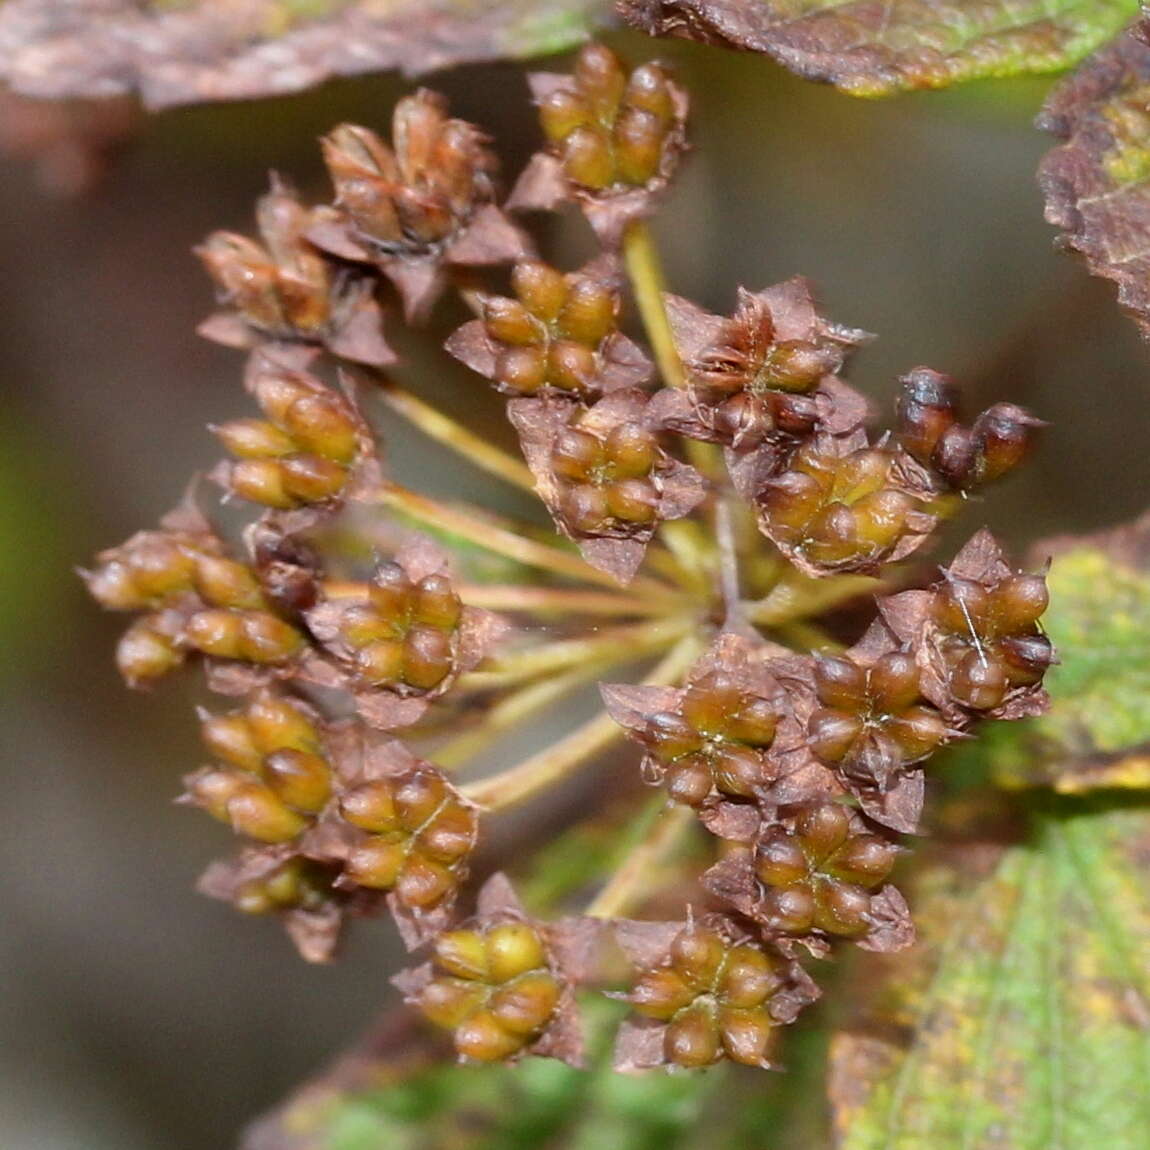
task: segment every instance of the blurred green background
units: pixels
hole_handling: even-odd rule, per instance
[[[147,119],[101,184],[80,199],[46,196],[26,158],[0,159],[0,381],[0,728],[4,733],[3,833],[0,837],[0,1145],[7,1150],[205,1150],[233,1145],[238,1130],[359,1033],[390,997],[395,943],[385,922],[360,927],[340,966],[307,969],[272,924],[243,919],[191,890],[200,868],[231,845],[220,826],[172,803],[181,774],[199,764],[190,677],[145,697],[122,689],[110,659],[123,620],[100,614],[85,597],[72,569],[167,510],[191,473],[217,457],[205,423],[245,413],[237,355],[198,340],[192,329],[211,307],[210,288],[188,249],[214,227],[251,230],[251,206],[271,167],[292,176],[311,197],[326,195],[314,137],[344,118],[383,128],[403,84],[380,76],[262,103],[177,110]],[[1033,172],[1049,141],[1030,127],[1048,81],[1005,82],[868,104],[801,82],[761,59],[628,36],[616,41],[630,56],[672,59],[695,98],[694,155],[657,225],[672,288],[716,310],[730,310],[736,285],[758,288],[800,272],[815,279],[831,317],[881,335],[857,360],[852,377],[886,409],[897,374],[924,362],[965,383],[972,412],[1000,398],[1023,403],[1053,423],[1032,466],[964,516],[962,533],[987,522],[1019,546],[1048,533],[1099,529],[1143,510],[1150,482],[1145,353],[1107,286],[1090,281],[1079,263],[1054,251]],[[448,92],[455,113],[488,127],[512,172],[537,142],[521,67],[467,67],[428,81]],[[504,437],[498,400],[428,350],[402,374],[408,383]],[[434,492],[496,501],[504,494],[397,429],[389,437],[392,461],[407,480]],[[553,228],[551,253],[573,262],[590,249],[581,223]],[[447,306],[437,315],[442,335],[460,315]]]

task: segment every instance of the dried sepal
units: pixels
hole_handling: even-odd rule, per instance
[[[710,914],[681,923],[616,922],[615,937],[635,969],[636,979],[628,993],[613,996],[630,1003],[643,1018],[626,1020],[619,1029],[615,1050],[616,1069],[635,1071],[666,1065],[697,1069],[724,1059],[768,1069],[778,1026],[792,1022],[803,1008],[818,997],[818,988],[795,961],[762,941],[747,925],[723,915]]]
[[[272,340],[322,345],[343,358],[376,366],[391,364],[396,358],[382,336],[383,317],[370,280],[331,261],[306,238],[312,216],[293,189],[279,177],[273,175],[271,189],[257,204],[257,222],[262,244],[241,235],[223,231],[214,232],[195,250],[217,287],[219,302],[227,309],[207,319],[198,329],[202,336],[227,346],[251,348]]]
[[[786,749],[793,744],[796,731],[788,730],[789,706],[781,688],[770,672],[766,648],[727,632],[687,672],[684,688],[630,686],[625,684],[602,684],[601,693],[609,713],[644,748],[643,777],[649,784],[664,785],[673,800],[696,808],[717,794],[751,802],[766,794],[783,769]]]
[[[483,318],[465,324],[450,337],[445,346],[449,352],[509,396],[563,395],[586,402],[619,388],[640,386],[650,379],[653,367],[641,349],[618,330],[620,277],[616,260],[602,256],[575,273],[565,274],[540,262],[518,263],[511,274],[515,297],[480,296]]]
[[[948,567],[942,569],[943,579],[927,592],[906,592],[879,602],[883,618],[899,639],[913,646],[920,665],[923,694],[958,727],[978,718],[1013,719],[1042,715],[1049,707],[1049,698],[1041,686],[1046,670],[1057,661],[1056,653],[1039,622],[1048,602],[1045,575],[1014,571],[994,537],[984,529],[971,538]]]
[[[410,1004],[418,1008],[431,1022],[451,1031],[459,1058],[479,1062],[513,1061],[527,1054],[557,1058],[577,1067],[583,1064],[583,1041],[573,989],[586,973],[571,961],[585,947],[571,944],[571,938],[587,939],[589,929],[585,919],[549,924],[528,917],[503,874],[496,874],[481,889],[477,916],[434,938],[432,961],[392,978]]]
[[[296,534],[316,524],[349,499],[364,498],[377,488],[382,474],[374,436],[356,401],[354,380],[344,374],[342,394],[330,388],[312,374],[291,367],[284,359],[258,350],[251,356],[245,375],[245,386],[261,408],[264,419],[241,418],[211,428],[234,458],[218,465],[210,475],[228,494],[265,507],[283,511],[311,508],[318,514],[300,515],[282,525],[285,533]]]
[[[754,293],[740,287],[733,317],[710,314],[690,301],[674,295],[664,295],[664,303],[686,379],[686,388],[660,392],[656,408],[664,426],[688,437],[726,445],[738,456],[757,451],[771,456],[756,462],[760,479],[783,464],[794,443],[818,431],[841,435],[857,429],[867,416],[866,401],[835,377],[850,351],[870,338],[867,333],[830,323],[817,313],[809,280],[799,277]]]
[[[883,446],[870,446],[863,431],[841,437],[820,435],[803,443],[788,460],[787,468],[764,483],[755,495],[760,528],[804,574],[816,577],[842,572],[877,573],[883,566],[907,558],[926,542],[938,521],[914,495],[901,487],[901,478],[895,468],[895,452]]]
[[[706,496],[705,481],[698,471],[670,455],[646,423],[647,393],[629,388],[612,392],[588,409],[561,399],[519,399],[510,401],[507,412],[518,432],[526,461],[536,478],[536,488],[560,530],[578,545],[585,560],[625,584],[632,578],[659,523],[684,517]]]
[[[407,321],[422,320],[442,291],[445,270],[452,266],[481,266],[512,262],[531,254],[531,240],[494,204],[497,162],[486,137],[476,126],[448,116],[446,100],[436,92],[422,88],[398,102],[393,113],[391,146],[365,127],[342,123],[321,141],[335,192],[334,207],[316,209],[306,234],[314,244],[341,259],[374,264],[394,283],[402,297]]]
[[[528,77],[548,146],[534,156],[518,180],[507,205],[512,209],[552,210],[565,201],[577,202],[604,246],[617,247],[627,225],[652,213],[672,176],[686,144],[685,126],[689,103],[686,92],[656,63],[645,64],[628,73],[623,63],[605,46],[593,42],[581,50],[571,76],[539,72]]]
[[[806,805],[762,826],[759,837],[752,845],[735,847],[703,875],[702,884],[711,895],[757,924],[788,953],[798,944],[817,956],[828,954],[832,939],[847,937],[866,944],[870,949],[909,944],[914,934],[907,915],[896,916],[901,901],[884,882],[898,854],[898,847],[872,830],[847,806],[832,801]]]
[[[303,857],[288,846],[261,846],[245,848],[233,859],[212,863],[198,880],[197,889],[204,894],[230,903],[243,913],[255,915],[276,914],[302,958],[309,963],[326,963],[335,959],[347,917],[372,915],[377,911],[380,897],[371,891],[343,891],[332,886],[337,868]]]
[[[349,688],[355,696],[358,713],[372,726],[389,730],[416,723],[431,702],[448,691],[460,673],[473,669],[489,650],[504,628],[500,618],[487,611],[462,605],[452,576],[448,555],[429,538],[413,535],[399,548],[393,559],[379,564],[362,597],[324,598],[304,614],[310,631],[335,663],[312,659],[303,674],[321,685]]]

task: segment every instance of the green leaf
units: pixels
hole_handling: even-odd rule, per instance
[[[680,36],[766,53],[803,77],[829,83],[854,96],[875,97],[906,90],[945,87],[963,80],[1055,71],[1070,67],[1120,31],[1138,12],[1137,0],[622,0],[620,8],[626,20],[651,34]]]
[[[41,0],[5,0],[0,6],[0,79],[22,94],[50,98],[98,96],[137,90],[151,108],[205,101],[245,99],[302,90],[335,76],[398,69],[411,76],[453,64],[558,51],[582,40],[609,9],[607,0],[363,0]]]
[[[1150,1142],[1150,964],[1150,906],[1144,872],[1150,841],[1150,814],[1145,807],[1107,807],[1099,800],[1053,799],[1036,818],[1028,843],[1007,850],[992,875],[961,899],[944,889],[920,900],[915,914],[936,946],[920,948],[916,958],[887,968],[887,981],[864,1025],[837,1037],[832,1048],[832,1097],[842,1150],[1044,1150],[1067,1147],[1143,1150]],[[912,1035],[904,1046],[890,1037],[900,1030]]]
[[[1046,219],[1062,230],[1065,244],[1083,254],[1091,273],[1117,282],[1120,302],[1132,315],[1146,337],[1150,339],[1150,246],[1147,242],[1150,213],[1150,48],[1133,36],[1122,36],[1096,54],[1078,72],[1057,87],[1045,105],[1038,124],[1066,141],[1046,155],[1038,174],[1046,200]]]

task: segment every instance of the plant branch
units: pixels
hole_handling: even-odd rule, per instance
[[[624,859],[621,865],[584,912],[587,917],[610,919],[626,913],[661,885],[660,865],[696,822],[695,811],[683,804],[669,804],[661,793],[655,801],[658,807],[645,832]]]
[[[486,810],[503,810],[518,804],[576,771],[586,760],[623,735],[623,730],[606,712],[601,712],[555,744],[502,772],[465,786],[462,793]],[[693,634],[681,640],[642,682],[646,685],[670,685],[677,681],[697,656],[700,645],[698,638]]]
[[[681,388],[685,386],[685,378],[662,298],[665,287],[660,258],[648,225],[644,220],[637,220],[629,225],[624,232],[622,243],[624,260],[639,312],[660,372],[666,385]]]
[[[374,373],[371,377],[389,408],[407,420],[429,437],[463,457],[480,469],[501,479],[517,488],[535,494],[534,476],[523,463],[442,413],[381,373]]]
[[[586,661],[603,662],[617,662],[668,646],[695,625],[690,616],[657,619],[639,624],[616,627],[585,637],[559,640],[489,660],[486,667],[466,674],[458,681],[462,690],[483,690],[516,684],[520,681]]]
[[[618,581],[611,575],[589,565],[577,555],[524,537],[492,521],[490,516],[474,508],[464,510],[449,506],[400,486],[388,483],[380,486],[375,496],[377,502],[431,526],[460,537],[485,549],[528,566],[549,571],[557,575],[614,588],[620,587]],[[648,595],[667,597],[674,594],[674,589],[659,581],[639,575],[630,582],[629,589]]]

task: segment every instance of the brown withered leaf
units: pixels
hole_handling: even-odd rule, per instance
[[[539,399],[511,399],[507,405],[508,416],[518,432],[524,457],[536,480],[536,489],[561,531],[575,542],[586,561],[625,584],[630,581],[643,561],[646,549],[659,523],[687,516],[706,496],[706,482],[696,469],[678,460],[661,449],[651,477],[659,497],[655,520],[648,524],[611,524],[602,535],[579,534],[568,525],[562,503],[562,489],[551,463],[553,451],[559,435],[577,418],[579,428],[603,439],[614,429],[628,423],[644,427],[649,394],[635,388],[622,388],[605,396],[588,409],[558,397]]]
[[[873,97],[908,90],[938,88],[975,78],[1054,71],[1070,66],[1118,32],[1134,13],[1134,0],[1097,0],[1085,5],[1072,0],[1014,3],[1003,0],[721,0],[616,0],[624,20],[650,34],[681,37],[767,54],[802,77],[832,84],[850,95]]]
[[[142,117],[137,101],[129,96],[95,100],[42,101],[21,96],[9,90],[0,90],[0,153],[30,164],[41,190],[51,196],[64,199],[80,197],[97,187],[119,156],[130,144],[138,129]]]
[[[1130,313],[1146,339],[1150,334],[1150,47],[1129,35],[1120,35],[1099,51],[1052,91],[1039,118],[1039,126],[1066,141],[1048,153],[1039,167],[1039,179],[1046,201],[1046,219],[1062,231],[1061,244],[1082,254],[1090,271],[1117,283],[1119,303]]]
[[[456,64],[558,50],[581,40],[604,13],[604,0],[498,0],[478,6],[459,0],[395,0],[381,6],[368,0],[325,0],[304,8],[277,0],[180,0],[176,3],[140,5],[132,0],[8,0],[0,10],[0,78],[18,92],[40,97],[108,96],[137,89],[150,108],[217,100],[238,100],[300,91],[335,76],[398,69],[411,76]]]

